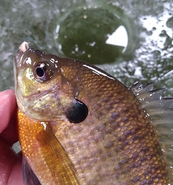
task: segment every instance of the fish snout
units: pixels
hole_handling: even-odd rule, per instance
[[[21,65],[21,59],[25,51],[29,48],[29,44],[25,41],[19,46],[19,48],[16,53],[15,56],[15,60],[14,60],[16,67],[22,66]]]

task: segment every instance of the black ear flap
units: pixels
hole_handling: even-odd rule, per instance
[[[79,123],[83,121],[84,121],[88,114],[88,109],[86,105],[82,102],[77,99],[76,100],[76,101],[72,106],[67,112],[66,115],[68,119],[71,123]]]

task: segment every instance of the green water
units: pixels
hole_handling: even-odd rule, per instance
[[[173,84],[173,40],[173,15],[172,11],[173,9],[171,0],[167,1],[155,0],[151,1],[141,0],[121,0],[117,1],[113,0],[53,0],[47,1],[43,0],[23,1],[15,0],[11,1],[1,0],[0,3],[0,91],[13,87],[13,60],[15,52],[24,38],[29,37],[33,38],[38,46],[47,52],[63,56],[80,59],[97,65],[121,81],[128,86],[139,80],[145,83],[153,81],[157,83],[156,87],[165,87],[170,90],[168,94],[172,96]],[[126,30],[128,37],[127,45],[120,45],[107,43],[108,39],[121,25]],[[115,37],[114,41],[125,39],[125,34]]]

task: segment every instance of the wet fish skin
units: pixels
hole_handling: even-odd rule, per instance
[[[16,96],[19,108],[19,135],[23,153],[34,172],[42,184],[64,184],[56,178],[57,173],[53,170],[58,162],[55,157],[52,165],[46,165],[51,158],[49,154],[64,151],[68,155],[65,160],[69,161],[70,171],[69,180],[65,184],[70,184],[72,180],[76,184],[145,184],[172,184],[172,178],[169,166],[161,149],[162,146],[150,119],[133,93],[116,79],[99,69],[78,60],[64,59],[26,47],[24,52],[20,49],[16,56]],[[77,99],[84,103],[89,110],[88,115],[83,122],[76,124],[70,122],[67,118],[66,114]],[[35,67],[38,63],[42,63],[46,64],[48,72],[46,80],[38,79],[35,73]],[[47,142],[42,149],[44,136],[47,141],[54,141],[61,146],[59,151]],[[44,177],[43,162],[46,169],[46,173],[49,177]],[[38,127],[30,126],[31,122],[37,123]],[[39,152],[32,158],[30,157],[35,151]],[[42,123],[46,123],[46,129]],[[43,133],[42,137],[40,137],[40,133]]]
[[[31,172],[24,174],[24,184],[32,185],[39,185],[38,181],[42,184],[52,185],[63,184],[67,181],[69,185],[74,185],[80,184],[79,183],[75,176],[73,169],[71,169],[71,162],[68,157],[66,153],[60,144],[47,126],[45,122],[39,122],[31,120],[24,114],[19,110],[18,111],[20,141],[21,147],[22,145],[23,161],[24,163],[28,163],[34,171],[39,172],[40,179],[37,181],[33,175],[31,177]],[[23,170],[26,171],[30,171],[30,169],[28,170],[28,166],[23,165]],[[32,184],[33,180],[35,183]],[[33,163],[34,160],[34,165]],[[70,170],[69,168],[70,165]]]

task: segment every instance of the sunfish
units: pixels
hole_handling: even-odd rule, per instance
[[[143,85],[138,83],[130,88],[128,88],[115,78],[102,70],[94,66],[81,61],[67,58],[62,58],[30,47],[29,42],[24,41],[20,46],[15,56],[14,66],[15,76],[15,90],[18,107],[18,125],[19,139],[23,155],[23,173],[24,185],[123,185],[164,185],[173,184],[172,168],[173,164],[172,142],[173,138],[173,99],[162,98],[163,89],[157,90],[153,90],[153,84]]]

